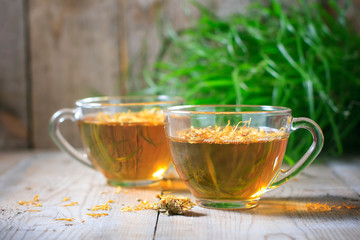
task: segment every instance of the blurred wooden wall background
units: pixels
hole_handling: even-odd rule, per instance
[[[161,37],[169,24],[177,30],[189,26],[199,14],[187,0],[24,0],[0,0],[0,149],[41,148],[55,147],[48,136],[48,123],[51,116],[57,109],[74,107],[74,100],[101,94],[106,95],[115,95],[124,94],[144,86],[142,70],[153,63],[161,46]],[[201,0],[200,2],[222,15],[244,11],[251,0]],[[80,146],[75,123],[65,123],[62,129],[65,136],[75,145]],[[352,17],[359,15],[360,0],[354,0],[355,9]],[[360,29],[359,18],[357,16],[357,28]],[[264,4],[270,2],[263,0]]]

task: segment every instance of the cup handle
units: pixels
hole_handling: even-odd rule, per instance
[[[49,126],[49,132],[52,139],[57,146],[62,150],[66,152],[76,159],[76,160],[85,165],[89,167],[94,169],[94,167],[89,161],[86,155],[82,153],[77,150],[65,139],[61,133],[60,128],[59,129],[60,124],[66,120],[70,120],[74,122],[76,121],[75,115],[76,113],[76,109],[62,109],[53,114],[53,115],[50,121]]]
[[[292,132],[298,129],[305,129],[309,131],[312,135],[313,141],[310,147],[307,151],[302,157],[294,166],[287,170],[282,169],[275,179],[273,183],[271,183],[268,189],[272,189],[276,188],[289,180],[295,176],[309,165],[310,165],[320,152],[323,146],[324,142],[324,137],[321,129],[317,123],[310,119],[301,117],[302,118],[293,118],[292,121],[291,132]]]

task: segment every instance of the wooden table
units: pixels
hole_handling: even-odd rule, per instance
[[[87,168],[60,152],[37,152],[0,153],[0,239],[198,239],[360,239],[360,157],[353,157],[342,162],[328,159],[327,164],[312,165],[299,176],[285,185],[268,193],[264,194],[259,206],[250,210],[235,211],[211,210],[196,206],[185,215],[168,216],[153,210],[126,212],[121,211],[122,207],[138,205],[140,199],[156,203],[155,194],[172,192],[177,195],[191,196],[182,183],[175,181],[170,184],[157,187],[121,190],[108,186],[102,174]],[[116,201],[110,204],[111,210],[102,212],[109,215],[97,218],[87,215],[93,206],[106,203],[110,199]],[[310,211],[305,205],[309,203],[318,203],[336,206],[329,211]],[[17,202],[33,200],[35,195],[39,195],[38,199],[42,206],[21,205]],[[60,218],[73,218],[73,221],[55,220]],[[62,207],[73,202],[78,202],[75,206]],[[63,202],[64,197],[70,197],[69,201]],[[354,207],[349,209],[343,205]]]

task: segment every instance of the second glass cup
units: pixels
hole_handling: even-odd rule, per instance
[[[280,185],[297,174],[314,160],[321,150],[323,143],[323,135],[319,126],[309,118],[292,118],[291,109],[282,107],[266,106],[214,105],[202,106],[176,106],[168,108],[165,112],[165,126],[175,167],[180,176],[197,200],[198,205],[209,208],[228,209],[238,209],[255,207],[263,193]],[[289,134],[300,128],[307,129],[313,135],[313,142],[309,150],[293,167],[286,171],[280,169],[287,145]]]

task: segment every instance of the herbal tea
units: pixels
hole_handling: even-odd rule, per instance
[[[245,126],[238,128],[238,126],[233,127],[229,125],[223,128],[218,127],[198,128],[192,128],[188,130],[183,130],[178,132],[176,137],[169,137],[170,146],[173,156],[174,163],[180,176],[198,199],[217,200],[249,200],[259,198],[266,189],[279,170],[286,148],[288,138],[288,134],[281,130],[277,131],[268,129],[253,128]]]
[[[101,113],[94,117],[87,117],[78,122],[83,142],[88,155],[94,166],[106,176],[111,184],[126,184],[126,181],[150,181],[160,179],[163,174],[167,169],[171,161],[170,151],[167,143],[164,131],[163,114],[161,110],[145,110],[137,113],[132,112],[120,113],[113,115]]]

